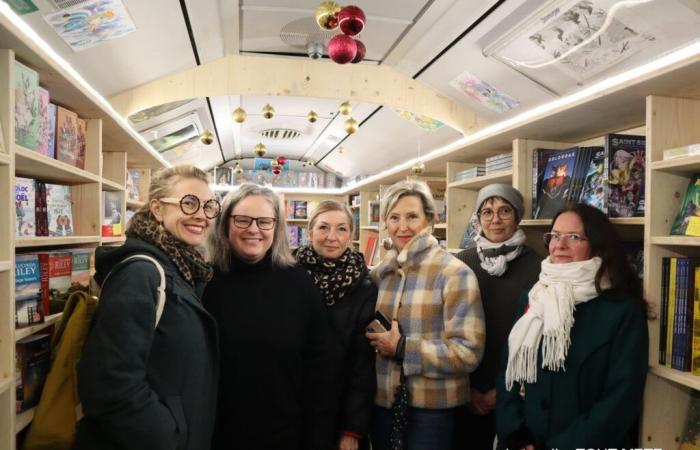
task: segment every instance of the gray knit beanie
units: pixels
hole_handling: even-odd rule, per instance
[[[516,189],[510,185],[504,184],[491,184],[484,187],[479,191],[476,203],[477,211],[481,210],[482,203],[492,197],[500,197],[504,199],[513,206],[517,213],[518,222],[523,219],[524,211],[524,202],[522,194]]]

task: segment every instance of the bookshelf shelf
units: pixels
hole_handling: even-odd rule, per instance
[[[654,236],[650,238],[650,243],[654,245],[667,246],[682,246],[695,247],[700,246],[700,237],[682,236]]]
[[[438,223],[433,226],[434,229],[447,229],[447,224],[445,223]]]
[[[9,271],[12,266],[10,262],[11,261],[7,261],[4,260],[0,261],[0,272]]]
[[[16,415],[15,422],[15,435],[21,431],[29,425],[33,419],[35,411],[35,407],[23,412]]]
[[[358,209],[360,208],[360,205],[351,205],[349,206],[351,210]]]
[[[449,183],[447,187],[450,188],[458,188],[474,190],[478,190],[487,185],[494,183],[505,183],[509,184],[512,182],[513,170],[506,170],[504,171],[499,171],[491,174],[453,182]]]
[[[94,243],[99,244],[101,240],[101,236],[73,236],[69,237],[45,237],[23,238],[18,238],[15,242],[15,248],[22,248],[39,247],[50,246],[65,246],[81,244],[89,244]]]
[[[658,366],[651,366],[649,371],[661,377],[696,390],[700,390],[700,376],[696,376],[689,372],[683,372],[666,367]]]
[[[551,219],[523,219],[519,224],[519,226],[524,227],[522,226],[529,227],[539,227],[550,226],[551,224]]]
[[[126,238],[125,236],[115,236],[113,237],[102,237],[101,242],[104,244],[118,243],[122,243],[125,242]]]
[[[681,157],[668,160],[658,161],[651,163],[651,169],[666,172],[686,174],[692,174],[700,172],[700,155],[696,155],[694,156]]]
[[[644,217],[625,217],[623,218],[610,218],[610,222],[615,225],[629,225],[644,226]],[[547,227],[551,225],[551,219],[525,219],[520,222],[519,226],[532,227]]]
[[[59,322],[61,319],[63,313],[58,313],[45,317],[44,322],[39,324],[15,330],[15,343],[21,339],[31,335]]]
[[[297,223],[297,224],[301,223],[306,224],[308,221],[308,219],[296,219],[288,218],[287,217],[286,222],[293,223]]]
[[[135,210],[139,209],[145,205],[145,202],[141,201],[133,200],[127,200],[126,203],[127,208],[130,209]]]
[[[99,176],[57,160],[51,159],[34,151],[15,145],[15,171],[16,175],[30,177],[44,181],[68,184],[79,184],[99,181]]]
[[[460,252],[464,250],[463,249],[457,248],[449,248],[446,250],[450,253],[451,253],[455,254]]]
[[[5,153],[0,153],[0,165],[9,165],[11,161],[12,158],[7,154]]]
[[[124,191],[124,186],[112,181],[105,178],[102,178],[102,189],[105,191]]]
[[[13,380],[10,376],[0,379],[0,395],[1,395],[11,387],[13,386]]]
[[[361,226],[360,229],[363,230],[379,231],[379,227],[377,226]]]

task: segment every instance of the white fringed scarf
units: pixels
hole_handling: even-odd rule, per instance
[[[548,256],[541,264],[542,269],[538,281],[529,292],[529,306],[527,311],[513,326],[508,339],[509,353],[505,381],[509,391],[515,382],[535,383],[537,379],[537,352],[542,342],[542,367],[556,371],[563,368],[570,344],[570,332],[574,322],[573,314],[577,304],[584,303],[598,296],[595,286],[595,277],[601,265],[601,258],[596,257],[583,261],[560,264],[551,263]],[[601,282],[601,289],[609,288],[609,283],[605,276]]]
[[[519,256],[522,250],[522,246],[526,240],[526,236],[522,229],[518,229],[509,239],[503,242],[494,243],[487,239],[483,234],[479,234],[475,239],[476,245],[481,267],[491,275],[497,277],[503,275],[507,269],[507,263]]]

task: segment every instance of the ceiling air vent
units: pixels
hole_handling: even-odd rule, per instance
[[[61,10],[71,8],[90,1],[91,0],[48,0],[57,10]]]
[[[260,132],[262,136],[269,139],[286,140],[294,139],[300,136],[301,132],[292,129],[278,128],[274,128],[272,129],[267,129]]]

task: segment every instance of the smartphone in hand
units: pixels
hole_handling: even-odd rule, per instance
[[[391,322],[384,314],[379,311],[375,311],[374,317],[372,321],[367,325],[367,331],[375,333],[388,332],[391,328]]]

